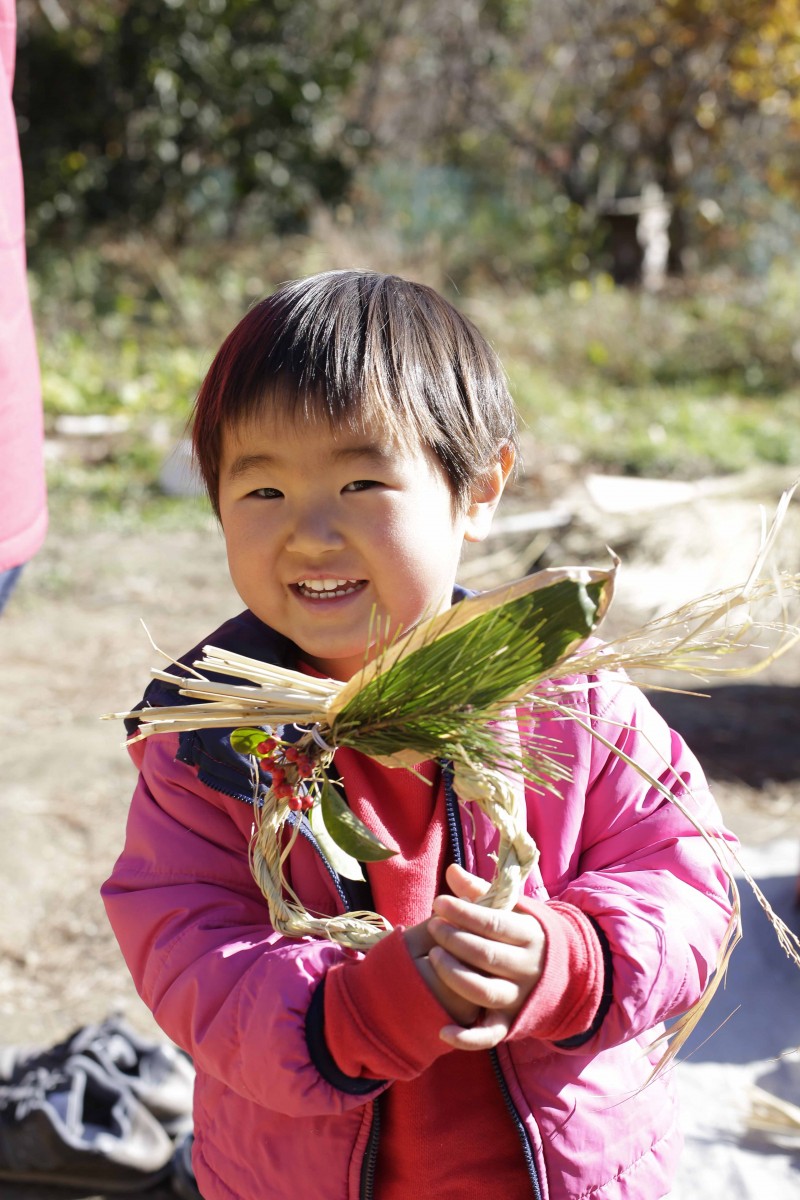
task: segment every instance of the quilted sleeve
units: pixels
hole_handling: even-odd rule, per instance
[[[726,845],[736,841],[725,829],[698,762],[679,735],[668,726],[638,689],[621,675],[590,681],[582,727],[561,723],[561,738],[573,740],[574,780],[567,808],[579,812],[573,863],[555,897],[575,906],[596,922],[610,949],[611,1003],[601,1025],[582,1053],[631,1039],[686,1011],[701,995],[714,968],[732,910],[727,877],[712,845],[727,862]],[[692,819],[683,814],[670,796],[684,806]]]
[[[270,928],[266,904],[251,877],[248,861],[251,809],[201,784],[193,767],[175,760],[176,739],[170,734],[149,738],[140,757],[141,774],[131,806],[124,849],[102,891],[107,913],[140,995],[166,1033],[192,1056],[199,1069],[215,1077],[247,1099],[289,1115],[333,1114],[366,1103],[381,1087],[376,1083],[368,1094],[348,1094],[327,1082],[311,1062],[304,1025],[311,998],[330,966],[342,960],[343,950],[329,941],[287,939]],[[324,897],[324,867],[318,867],[310,847],[307,869],[312,892]],[[328,892],[328,911],[335,911]]]

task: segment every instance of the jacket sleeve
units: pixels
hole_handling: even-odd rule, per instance
[[[230,799],[199,782],[195,768],[175,760],[176,737],[162,734],[144,743],[140,776],[129,814],[125,847],[102,891],[108,916],[140,995],[166,1033],[192,1056],[199,1069],[221,1080],[234,1091],[259,1104],[290,1115],[332,1114],[366,1103],[382,1085],[374,1084],[368,1094],[351,1094],[330,1085],[312,1064],[304,1026],[312,995],[329,968],[346,953],[334,943],[308,939],[287,939],[270,928],[266,903],[249,873],[248,848],[252,811],[239,800]]]
[[[573,775],[565,808],[575,814],[573,832],[562,830],[561,847],[572,845],[572,863],[562,862],[563,880],[551,895],[578,908],[595,922],[610,952],[607,1010],[589,1042],[577,1038],[582,1054],[647,1034],[662,1022],[685,1012],[701,995],[713,971],[732,910],[726,874],[714,849],[730,865],[727,850],[736,840],[725,830],[700,766],[679,735],[670,729],[640,691],[622,675],[591,679],[579,717],[585,728],[561,721],[560,741],[572,739]],[[692,815],[692,821],[660,789],[664,789]],[[575,709],[579,707],[574,696],[567,702]]]

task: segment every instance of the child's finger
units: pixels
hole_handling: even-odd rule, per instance
[[[427,955],[435,942],[429,929],[429,920],[404,930],[403,936],[412,959],[419,959]]]
[[[519,946],[529,945],[544,936],[539,923],[528,913],[484,907],[463,899],[442,894],[436,897],[433,903],[433,913],[450,924],[478,936]]]
[[[470,1026],[481,1016],[481,1007],[470,1003],[453,992],[439,977],[429,959],[425,958],[416,960],[417,967],[431,993],[446,1011],[448,1016],[452,1022],[458,1022],[459,1026],[466,1027]]]
[[[449,1025],[442,1028],[439,1034],[440,1038],[453,1048],[468,1051],[476,1051],[492,1049],[502,1041],[508,1032],[510,1024],[504,1013],[488,1016],[484,1021],[467,1028],[456,1025]]]
[[[463,964],[483,973],[520,983],[525,982],[530,988],[532,975],[538,976],[537,968],[540,955],[528,945],[522,946],[485,938],[464,931],[434,916],[429,921],[429,930],[435,943]]]
[[[484,974],[471,968],[442,948],[437,946],[431,950],[428,959],[439,979],[458,996],[480,1008],[495,1009],[517,1007],[521,998],[521,990],[519,984],[512,980]]]
[[[466,900],[476,901],[489,890],[489,883],[485,880],[472,874],[456,863],[449,865],[446,871],[445,878],[454,895]]]

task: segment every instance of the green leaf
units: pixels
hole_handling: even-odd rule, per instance
[[[364,881],[365,877],[359,862],[355,858],[348,854],[334,841],[325,824],[322,814],[320,803],[315,803],[307,814],[312,833],[329,863],[339,875],[351,880]]]
[[[347,700],[336,716],[332,740],[346,746],[352,730],[352,744],[366,754],[389,754],[407,747],[419,753],[419,758],[447,756],[456,744],[479,751],[480,747],[471,738],[500,707],[530,691],[539,680],[551,677],[566,654],[590,634],[607,607],[611,576],[597,572],[596,576],[558,577],[543,576],[538,585],[516,596],[498,588],[495,604],[491,594],[463,601],[453,609],[451,627],[444,616],[436,619],[438,627],[431,638],[402,651],[383,670],[378,660],[374,676]]]
[[[262,729],[245,727],[234,730],[230,737],[230,743],[233,749],[239,753],[246,755],[256,754],[256,747],[268,737],[267,733]]]
[[[326,828],[332,840],[348,855],[361,862],[371,862],[385,860],[395,855],[396,851],[389,849],[357,818],[330,782],[326,779],[322,782],[320,804],[322,817]]]

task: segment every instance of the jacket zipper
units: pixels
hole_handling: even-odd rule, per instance
[[[379,1100],[372,1101],[372,1120],[366,1148],[361,1170],[360,1185],[360,1200],[373,1200],[374,1194],[374,1184],[377,1165],[378,1150],[380,1135],[380,1115]]]
[[[542,1194],[532,1145],[527,1130],[515,1105],[502,1069],[496,1049],[492,1049],[489,1053],[495,1075],[504,1101],[519,1137],[535,1200],[541,1200]],[[447,822],[451,838],[451,846],[454,860],[457,865],[464,866],[464,857],[463,829],[458,808],[458,802],[453,785],[453,769],[451,763],[442,763],[443,778],[445,793]]]
[[[361,1168],[359,1195],[361,1200],[373,1200],[376,1169],[380,1136],[380,1117],[379,1098],[371,1102],[371,1124]],[[312,832],[306,820],[300,820],[299,825],[299,833],[307,839],[321,859],[326,869],[330,874],[345,910],[350,911],[353,906],[338,874],[328,861]],[[292,814],[293,819],[297,820],[297,814]]]
[[[536,1200],[541,1200],[541,1189],[534,1157],[533,1149],[528,1133],[515,1105],[502,1070],[496,1048],[489,1052],[496,1078],[505,1103],[521,1142],[526,1166]]]

